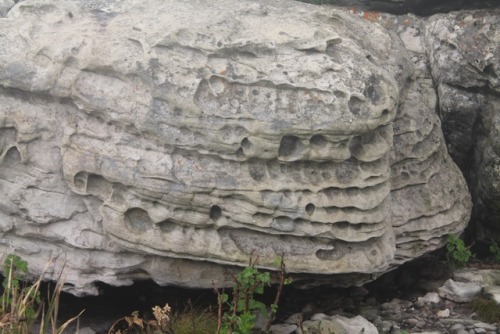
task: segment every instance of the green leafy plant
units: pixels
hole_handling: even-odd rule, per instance
[[[32,325],[41,313],[39,334],[43,334],[48,333],[59,334],[63,332],[71,322],[77,319],[83,311],[75,317],[67,321],[60,326],[57,326],[57,317],[59,305],[59,298],[63,284],[60,276],[55,288],[49,295],[45,304],[40,296],[41,276],[32,284],[24,283],[21,281],[23,275],[28,272],[28,263],[16,255],[10,254],[5,258],[3,267],[5,277],[2,283],[3,292],[0,298],[0,333],[24,334],[33,333]]]
[[[249,265],[236,275],[230,274],[235,284],[232,293],[231,301],[228,294],[215,289],[218,297],[218,319],[217,334],[251,334],[254,330],[258,312],[264,315],[268,312],[265,304],[255,299],[255,295],[262,295],[264,292],[264,288],[271,285],[271,277],[269,272],[260,272],[257,268],[258,257],[254,259],[251,256]],[[291,283],[291,279],[286,277],[286,268],[284,262],[284,257],[282,254],[275,263],[279,265],[279,282],[276,295],[274,301],[270,306],[269,320],[266,326],[266,331],[268,331],[278,309],[279,300],[284,286]],[[225,306],[228,310],[224,314],[222,311]]]
[[[447,259],[449,264],[453,269],[462,268],[466,266],[470,260],[472,253],[470,249],[464,243],[461,239],[453,235],[448,235],[448,241],[446,246],[447,252]]]
[[[0,328],[5,329],[9,332],[16,333],[27,332],[33,322],[37,317],[41,300],[39,291],[40,281],[35,282],[33,285],[25,285],[21,283],[21,276],[28,271],[27,261],[22,260],[18,255],[10,254],[5,259],[3,264],[5,277],[2,283],[3,293],[0,299]]]
[[[494,257],[497,262],[500,262],[500,246],[493,240],[491,240],[491,243],[489,247],[490,252],[492,253]]]
[[[117,320],[111,327],[107,333],[112,334],[214,334],[249,334],[254,333],[258,312],[268,316],[268,320],[265,331],[268,332],[277,311],[279,302],[284,286],[290,284],[292,280],[286,277],[286,270],[283,255],[275,259],[275,264],[279,269],[277,276],[278,285],[276,295],[272,304],[268,306],[255,299],[256,295],[262,295],[265,288],[270,286],[272,281],[270,272],[260,272],[257,268],[258,258],[251,257],[249,265],[237,274],[230,273],[235,285],[231,295],[215,288],[218,304],[217,315],[210,309],[200,310],[194,308],[190,302],[186,310],[176,313],[172,312],[167,303],[162,309],[156,305],[153,309],[154,319],[147,320],[140,316],[138,311]]]
[[[257,316],[255,311],[259,311],[263,314],[267,313],[265,304],[254,299],[255,294],[263,294],[265,287],[270,285],[271,278],[268,272],[260,273],[256,267],[256,259],[253,263],[251,258],[249,265],[236,275],[231,274],[235,284],[232,301],[229,301],[229,295],[224,292],[218,295],[219,306],[226,303],[230,310],[222,316],[222,322],[218,333],[251,334],[255,324]]]

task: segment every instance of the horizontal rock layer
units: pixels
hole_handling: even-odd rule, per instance
[[[430,19],[426,31],[426,47],[429,51],[432,71],[438,88],[440,113],[445,125],[443,129],[448,143],[449,152],[463,171],[469,183],[473,198],[474,206],[473,219],[476,223],[477,238],[500,241],[500,75],[500,6],[494,10],[485,10],[438,15]]]
[[[340,274],[374,277],[399,264],[441,246],[447,234],[462,231],[470,214],[470,198],[463,178],[447,154],[435,109],[437,101],[430,79],[416,75],[415,66],[400,40],[380,27],[346,12],[290,2],[172,1],[71,2],[34,0],[18,3],[0,22],[0,149],[0,246],[4,252],[15,252],[27,259],[36,275],[50,258],[55,262],[47,277],[54,277],[64,262],[69,264],[67,271],[68,290],[74,293],[96,293],[91,284],[98,280],[114,285],[127,284],[136,279],[152,278],[159,283],[204,287],[228,285],[225,268],[245,265],[251,256],[258,256],[262,268],[272,268],[274,257],[284,254],[288,272],[330,283]]]

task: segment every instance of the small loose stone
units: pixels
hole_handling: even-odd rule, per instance
[[[442,318],[446,318],[450,316],[450,310],[448,309],[443,309],[445,310],[441,310],[437,312],[437,317]]]
[[[478,322],[473,325],[475,329],[481,328],[487,330],[493,331],[497,330],[497,326],[495,326],[495,325],[482,322]]]

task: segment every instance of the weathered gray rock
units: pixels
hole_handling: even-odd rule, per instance
[[[500,270],[496,269],[482,269],[464,268],[453,272],[453,277],[456,281],[477,283],[483,287],[494,285],[500,285]]]
[[[491,286],[488,286],[484,288],[483,292],[486,297],[490,299],[495,301],[496,303],[500,305],[500,285],[495,285]]]
[[[495,9],[435,15],[428,20],[425,27],[425,44],[429,54],[430,64],[439,95],[439,109],[443,124],[444,133],[448,143],[449,152],[465,174],[471,189],[474,205],[473,219],[478,223],[479,238],[500,240],[500,163],[500,142],[499,138],[500,124],[500,47],[500,8]]]
[[[377,22],[398,34],[411,54],[419,77],[430,79],[438,93],[438,109],[449,153],[465,175],[472,191],[474,206],[473,220],[476,224],[479,238],[500,240],[499,211],[499,174],[498,135],[499,85],[500,49],[498,41],[499,37],[500,8],[497,3],[492,10],[467,11],[433,16],[429,18],[420,18],[413,15],[396,16],[382,13],[362,12],[350,8],[350,12],[368,20]],[[430,89],[429,96],[437,96]]]
[[[426,296],[418,297],[418,303],[421,304],[432,304],[430,303],[436,304],[440,302],[441,300],[441,299],[438,294],[439,293],[434,292],[430,292],[425,295]]]
[[[290,334],[295,333],[298,327],[294,324],[275,324],[277,325],[272,325],[270,328],[270,333],[273,334]]]
[[[341,11],[285,1],[261,2],[219,1],[112,1],[72,2],[35,0],[18,3],[0,22],[0,203],[1,251],[18,253],[29,261],[33,274],[40,273],[49,259],[55,262],[46,275],[53,278],[66,262],[66,278],[73,293],[92,293],[95,280],[117,285],[150,277],[159,283],[204,287],[229,284],[223,273],[228,266],[244,266],[252,255],[259,255],[260,266],[271,269],[274,256],[285,253],[287,271],[330,283],[334,274],[346,274],[348,285],[373,276],[443,245],[447,234],[460,232],[470,218],[470,198],[463,177],[448,156],[435,110],[437,101],[430,79],[419,76],[399,39],[373,24]]]
[[[446,281],[444,286],[438,289],[438,292],[441,297],[455,302],[461,303],[470,302],[474,299],[480,294],[482,290],[481,286],[475,283],[469,282],[456,282],[451,279]]]
[[[447,308],[443,310],[439,310],[436,314],[437,317],[440,318],[448,318],[450,315],[450,311],[451,313],[450,309]]]
[[[356,333],[377,334],[379,333],[376,327],[371,323],[361,316],[350,318],[336,315],[332,316],[328,316],[324,314],[316,314],[310,320],[306,321],[302,324],[302,328],[298,330],[298,333],[303,334],[327,334],[331,333],[344,334]]]
[[[467,268],[454,272],[453,278],[458,281],[470,283],[474,283],[480,286],[483,290],[483,295],[486,297],[491,299],[500,304],[500,270],[490,269],[482,269],[480,270]]]
[[[438,96],[434,87],[434,80],[430,71],[430,65],[423,32],[427,21],[413,15],[397,16],[386,14],[379,14],[367,17],[362,13],[353,12],[365,20],[377,22],[400,37],[414,64],[413,80],[404,103],[402,104],[394,122],[395,161],[402,161],[392,165],[393,182],[392,201],[400,211],[395,211],[396,220],[411,222],[411,224],[395,225],[397,244],[396,258],[404,262],[415,256],[416,251],[423,254],[429,245],[438,245],[443,243],[436,230],[448,233],[450,226],[439,213],[443,209],[457,222],[461,220],[462,208],[467,205],[455,191],[452,185],[462,182],[460,172],[448,157],[445,146],[440,138],[441,122],[435,112],[438,105]],[[431,205],[432,209],[428,210],[426,199],[421,202],[405,192],[409,190],[413,192],[420,188],[425,194],[433,194],[429,199],[434,202],[436,198],[455,198],[443,207],[439,200]],[[435,179],[441,185],[428,188],[430,179]],[[441,166],[447,166],[441,173]],[[396,190],[401,187],[401,191]]]

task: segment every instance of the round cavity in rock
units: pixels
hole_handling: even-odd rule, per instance
[[[236,157],[240,158],[244,158],[245,156],[244,152],[242,147],[240,147],[236,152],[236,154],[235,152]]]
[[[253,180],[258,181],[258,182],[263,181],[266,175],[265,166],[262,165],[257,163],[250,163],[248,166],[250,176],[251,176]]]
[[[300,147],[301,143],[299,138],[295,136],[288,135],[282,137],[278,151],[278,157],[285,157],[283,158],[289,157],[297,153],[300,149]]]
[[[103,177],[99,175],[93,174],[88,174],[87,179],[86,188],[86,192],[90,194],[99,194],[103,196],[104,198],[105,194],[112,192],[111,191],[111,184]]]
[[[226,90],[227,82],[225,79],[215,76],[212,76],[209,80],[209,86],[213,93],[220,94],[221,94]]]
[[[314,204],[310,203],[308,203],[305,208],[305,210],[308,215],[312,215],[315,211],[316,208]]]
[[[334,96],[340,99],[345,99],[347,96],[348,95],[344,92],[339,90],[337,90],[333,92]]]
[[[217,220],[222,216],[222,212],[221,208],[217,205],[213,205],[212,207],[211,205],[209,216],[212,220],[216,221]]]
[[[327,143],[327,141],[324,136],[320,135],[315,135],[310,138],[310,144],[316,146],[322,147],[326,145]]]
[[[342,184],[346,184],[351,182],[358,177],[359,177],[359,170],[356,165],[355,163],[347,162],[341,164],[340,165],[339,163],[334,172],[337,180],[337,181]]]
[[[289,232],[293,231],[295,227],[293,219],[292,219],[288,217],[280,216],[281,217],[276,217],[272,222],[270,226],[272,228],[285,232]]]
[[[348,228],[350,224],[348,222],[344,221],[341,221],[343,222],[339,222],[334,225],[336,227],[343,230],[343,229],[347,229]]]
[[[248,138],[246,137],[242,139],[241,144],[240,144],[243,149],[243,150],[247,150],[251,149],[253,145],[252,144]]]
[[[176,224],[169,220],[166,220],[161,222],[158,225],[161,231],[167,233],[172,232],[174,229],[175,231]]]
[[[7,151],[4,157],[4,161],[12,163],[21,161],[21,155],[17,147],[15,146],[13,146]]]
[[[352,114],[356,116],[359,116],[361,112],[361,108],[362,108],[364,102],[359,98],[355,96],[351,96],[348,102],[348,107]]]
[[[127,227],[133,231],[138,232],[145,232],[153,228],[153,222],[149,216],[149,214],[144,209],[140,208],[132,208],[127,210],[125,214],[125,222]]]
[[[79,172],[73,176],[73,183],[76,188],[81,191],[85,191],[87,186],[87,182],[88,174],[85,172]]]
[[[338,249],[320,249],[316,251],[315,255],[319,260],[326,261],[333,261],[338,260],[344,256],[346,252],[341,247]]]

